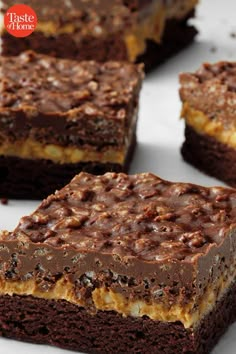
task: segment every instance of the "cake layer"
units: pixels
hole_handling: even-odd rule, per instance
[[[199,354],[208,354],[221,336],[236,317],[235,298],[236,288],[235,283],[209,314],[205,316],[198,328],[194,329],[186,329],[179,322],[171,323],[154,321],[144,316],[143,318],[125,317],[111,311],[99,311],[94,315],[88,314],[83,308],[61,300],[57,301],[34,298],[30,296],[0,296],[0,315],[1,325],[0,334],[5,337],[36,343],[49,344],[68,349],[90,353],[136,353],[149,354],[150,352],[170,354],[180,354],[184,353]],[[116,339],[114,342],[114,334]]]
[[[182,154],[185,160],[193,165],[202,171],[225,182],[235,188],[236,186],[236,149],[233,148],[216,140],[215,138],[205,134],[200,134],[194,130],[191,126],[187,125],[185,129],[185,137],[186,139],[182,147]]]
[[[36,29],[28,38],[21,38],[16,41],[14,37],[9,35],[2,24],[1,34],[2,38],[2,55],[17,55],[22,51],[30,49],[43,53],[66,58],[77,58],[81,60],[95,59],[100,61],[115,60],[128,60],[134,62],[140,60],[140,56],[145,55],[145,64],[150,65],[150,52],[149,40],[154,45],[151,54],[157,56],[157,63],[164,59],[163,54],[170,54],[180,49],[191,41],[197,32],[187,25],[187,18],[192,16],[198,0],[183,0],[164,2],[157,0],[127,2],[122,0],[114,2],[103,0],[96,2],[92,0],[73,3],[60,0],[60,4],[52,2],[38,5],[34,0],[23,1],[34,8],[38,16],[38,24]],[[182,38],[180,43],[176,43],[176,35],[172,33],[172,44],[165,44],[166,34],[172,21],[177,24],[176,29],[186,27],[182,37],[187,37],[186,41]],[[3,12],[15,2],[8,0],[3,0]],[[165,50],[158,47],[163,43]]]

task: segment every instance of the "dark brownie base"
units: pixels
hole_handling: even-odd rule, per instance
[[[213,311],[206,316],[199,327],[194,331],[185,329],[181,323],[165,323],[153,321],[146,317],[140,318],[124,317],[111,311],[104,312],[100,311],[94,316],[89,315],[84,309],[63,300],[59,301],[39,299],[31,297],[6,295],[0,297],[0,335],[6,337],[37,343],[51,344],[62,348],[75,350],[90,353],[131,353],[142,354],[146,353],[165,354],[205,354],[209,353],[220,337],[234,320],[236,316],[235,301],[236,285],[234,284],[228,292],[216,306]]]
[[[83,60],[94,60],[98,61],[117,60],[127,60],[127,53],[125,45],[121,38],[119,33],[115,39],[113,35],[109,36],[103,41],[95,39],[92,37],[81,42],[78,49],[71,35],[63,34],[55,38],[51,36],[46,37],[40,32],[33,32],[30,36],[22,38],[17,38],[4,32],[2,36],[2,54],[5,56],[12,56],[17,55],[21,52],[30,49],[39,52],[59,57]],[[137,62],[145,62],[146,71],[150,70],[167,59],[167,58],[176,53],[191,43],[197,32],[195,28],[187,24],[189,18],[194,17],[194,11],[191,11],[184,19],[178,20],[168,20],[166,26],[162,41],[160,45],[152,41],[148,41],[146,52],[138,58]]]
[[[37,160],[22,159],[15,157],[8,157],[0,156],[0,197],[5,197],[17,199],[42,199],[55,192],[55,190],[60,189],[69,182],[79,172],[84,171],[95,174],[103,174],[108,171],[119,172],[123,170],[122,165],[109,163],[103,164],[98,162],[94,162],[71,164],[56,164],[48,160],[41,159]]]
[[[185,132],[185,137],[186,139],[181,149],[182,155],[186,161],[190,163],[202,171],[225,182],[231,186],[236,187],[236,150],[226,145],[207,135],[201,135],[196,132],[191,126],[186,125]]]
[[[75,175],[82,171],[97,175],[101,175],[107,172],[128,172],[129,168],[134,152],[136,144],[136,134],[132,140],[124,165],[113,163],[87,162],[72,164],[57,164],[49,160],[37,159],[38,160],[24,159],[13,157],[0,156],[0,198],[3,197],[18,199],[41,199],[45,198],[52,193],[66,185]]]

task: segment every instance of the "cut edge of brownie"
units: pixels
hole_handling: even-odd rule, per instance
[[[74,164],[61,164],[55,163],[49,160],[39,159],[34,160],[8,156],[0,156],[0,197],[5,197],[17,199],[41,199],[45,198],[50,194],[61,188],[69,182],[77,174],[82,171],[97,175],[101,175],[108,171],[113,172],[128,172],[131,164],[137,142],[136,141],[136,133],[134,133],[124,161],[123,165],[115,163],[102,163],[98,161],[73,163]]]
[[[85,309],[62,300],[57,301],[41,299],[30,296],[8,295],[0,296],[0,314],[1,324],[0,335],[9,338],[34,343],[55,345],[61,348],[92,353],[144,353],[148,354],[152,351],[158,354],[164,353],[169,354],[183,353],[194,354],[208,354],[225,332],[230,324],[236,320],[236,304],[235,299],[236,286],[235,282],[222,299],[218,302],[210,313],[204,317],[196,329],[185,329],[180,322],[166,322],[154,321],[144,316],[143,318],[123,317],[113,311],[99,311],[94,315],[88,314]],[[116,339],[114,342],[114,334]]]

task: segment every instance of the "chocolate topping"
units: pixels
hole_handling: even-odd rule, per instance
[[[113,254],[123,257],[133,257],[148,261],[161,262],[165,260],[180,260],[193,261],[196,255],[200,256],[208,252],[212,245],[220,245],[230,230],[236,226],[236,191],[218,187],[206,188],[188,184],[166,182],[151,174],[144,174],[129,176],[122,174],[109,173],[102,176],[93,176],[82,172],[74,178],[71,183],[54,195],[48,197],[32,215],[22,218],[19,225],[11,236],[11,239],[16,239],[18,232],[23,232],[30,242],[48,244],[56,247],[71,248],[81,251],[92,250],[97,252]]]
[[[212,64],[206,63],[202,65],[200,69],[196,72],[196,76],[199,80],[201,82],[207,81],[208,80],[212,80],[218,82],[223,85],[226,85],[229,91],[236,92],[236,62],[217,62],[219,63]]]
[[[1,57],[0,64],[2,66],[1,79],[2,94],[0,100],[0,125],[1,131],[12,139],[29,137],[41,141],[46,137],[46,143],[54,143],[55,134],[61,144],[65,139],[68,144],[113,144],[117,143],[124,144],[124,140],[134,116],[143,75],[141,66],[119,62],[107,62],[103,64],[92,61],[84,61],[80,62],[55,58],[28,51],[17,57]],[[50,131],[50,137],[46,136]],[[57,136],[62,134],[64,138]]]
[[[118,119],[123,119],[125,112],[119,108],[124,106],[130,101],[134,89],[137,85],[141,75],[141,67],[126,63],[111,62],[100,64],[93,61],[79,63],[74,61],[52,58],[29,51],[22,54],[18,57],[5,58],[1,58],[0,64],[2,68],[2,92],[0,104],[2,109],[10,107],[14,110],[20,109],[26,111],[39,111],[45,113],[57,113],[62,114],[70,110],[71,115],[70,120],[76,119],[80,114],[93,115],[96,110],[97,115],[102,115],[106,114],[108,118]]]

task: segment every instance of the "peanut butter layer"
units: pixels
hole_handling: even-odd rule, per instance
[[[190,107],[189,103],[185,102],[182,109],[181,116],[185,119],[186,123],[192,127],[197,133],[201,134],[205,134],[214,137],[218,141],[227,145],[231,147],[236,148],[236,129],[232,126],[225,128],[224,124],[219,120],[210,118],[203,112]]]
[[[125,160],[127,150],[126,146],[120,149],[112,149],[112,147],[108,148],[100,152],[93,149],[86,148],[68,147],[64,147],[59,145],[53,144],[42,144],[34,140],[28,139],[21,141],[17,141],[14,143],[7,142],[0,145],[0,155],[7,156],[15,156],[20,158],[33,159],[44,159],[53,161],[53,162],[62,164],[67,163],[73,163],[93,161],[99,161],[102,163],[110,162],[113,163],[123,164]]]
[[[88,312],[101,310],[106,311],[114,311],[125,316],[139,317],[146,316],[153,320],[168,322],[175,322],[179,321],[187,328],[197,326],[203,317],[209,313],[234,282],[236,274],[235,265],[231,268],[230,277],[228,271],[223,275],[213,284],[209,285],[205,291],[203,296],[196,302],[192,299],[185,305],[167,303],[166,304],[150,301],[148,303],[144,300],[127,299],[121,293],[117,293],[110,289],[104,287],[94,289],[91,293],[91,298],[84,298],[68,279],[64,277],[57,281],[51,288],[41,286],[35,280],[21,281],[8,281],[0,280],[0,295],[31,295],[39,298],[59,300],[64,300],[86,308],[86,303],[90,302]]]
[[[143,18],[138,24],[134,25],[132,29],[127,31],[124,36],[126,46],[129,59],[131,62],[135,62],[136,58],[140,55],[144,53],[146,49],[146,40],[152,40],[160,44],[165,25],[166,15],[166,10],[164,5],[160,2],[154,2],[153,8],[150,11],[148,16]]]
[[[215,284],[211,284],[206,290],[204,295],[196,303],[192,298],[187,305],[182,306],[178,304],[173,304],[165,305],[162,303],[147,303],[141,300],[127,300],[120,294],[115,293],[108,289],[100,288],[93,291],[92,296],[96,309],[107,311],[115,311],[125,316],[129,316],[138,317],[147,316],[153,320],[168,322],[175,322],[179,321],[187,328],[197,326],[201,319],[210,312],[221,298],[234,283],[236,274],[234,269],[234,275],[230,277],[226,274],[219,279]]]

